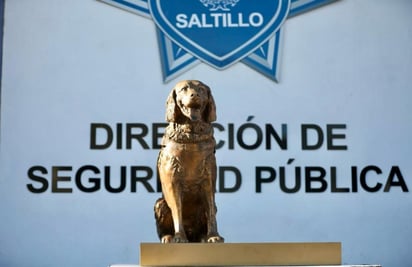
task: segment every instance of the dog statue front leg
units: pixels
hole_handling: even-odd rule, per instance
[[[172,182],[169,184],[172,186],[164,186],[163,191],[165,199],[171,211],[172,217],[175,233],[173,237],[170,241],[174,243],[184,243],[188,242],[183,226],[182,205],[182,193],[179,185]]]
[[[207,201],[208,208],[207,229],[208,227],[207,234],[207,242],[210,243],[219,243],[224,242],[224,238],[219,235],[218,233],[216,215],[217,209],[215,204],[215,200],[214,193],[205,196],[206,201]],[[210,184],[210,192],[214,192],[214,188]]]
[[[216,208],[214,202],[214,200],[210,205],[209,211],[208,222],[207,242],[210,243],[217,243],[224,242],[224,238],[222,237],[218,234],[216,218]]]
[[[175,206],[172,210],[173,221],[175,232],[173,239],[172,239],[174,243],[187,243],[188,241],[183,226],[182,207],[181,198],[177,197],[174,202],[175,202]]]

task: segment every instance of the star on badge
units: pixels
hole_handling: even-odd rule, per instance
[[[308,11],[337,0],[260,0],[259,5],[250,0],[192,0],[188,1],[176,0],[99,0],[154,20],[156,27],[158,43],[160,48],[163,79],[166,83],[202,62],[220,70],[226,69],[236,63],[241,62],[276,82],[280,80],[278,76],[282,34],[282,26],[286,19]]]

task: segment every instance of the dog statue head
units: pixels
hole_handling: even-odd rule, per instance
[[[169,122],[182,123],[190,121],[192,122],[201,121],[209,123],[216,120],[216,109],[214,100],[209,87],[200,81],[194,80],[185,80],[176,84],[169,94],[166,104],[166,120]]]

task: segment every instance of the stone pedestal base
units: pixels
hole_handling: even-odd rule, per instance
[[[210,243],[188,243],[178,244],[142,243],[140,247],[140,265],[145,266],[250,266],[303,265],[337,265],[341,264],[341,243],[218,243],[214,244]]]
[[[200,243],[167,244],[153,243],[144,243],[140,244],[140,265],[111,265],[111,267],[142,267],[151,266],[155,267],[180,266],[254,266],[299,266],[303,267],[307,266],[338,267],[382,267],[379,265],[341,265],[341,243],[333,242],[325,242],[323,243],[216,243],[218,244]]]

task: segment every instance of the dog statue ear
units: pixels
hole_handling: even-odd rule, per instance
[[[208,97],[208,101],[203,114],[204,114],[204,118],[205,122],[211,122],[216,121],[217,118],[216,113],[216,107],[214,99],[211,93],[211,91],[209,87],[207,87]]]
[[[166,121],[169,122],[175,122],[176,118],[176,96],[175,89],[172,89],[167,99],[166,104]]]
[[[169,122],[176,122],[178,118],[180,112],[178,106],[177,108],[176,97],[175,88],[173,88],[170,93],[167,99],[166,104],[166,121]]]

